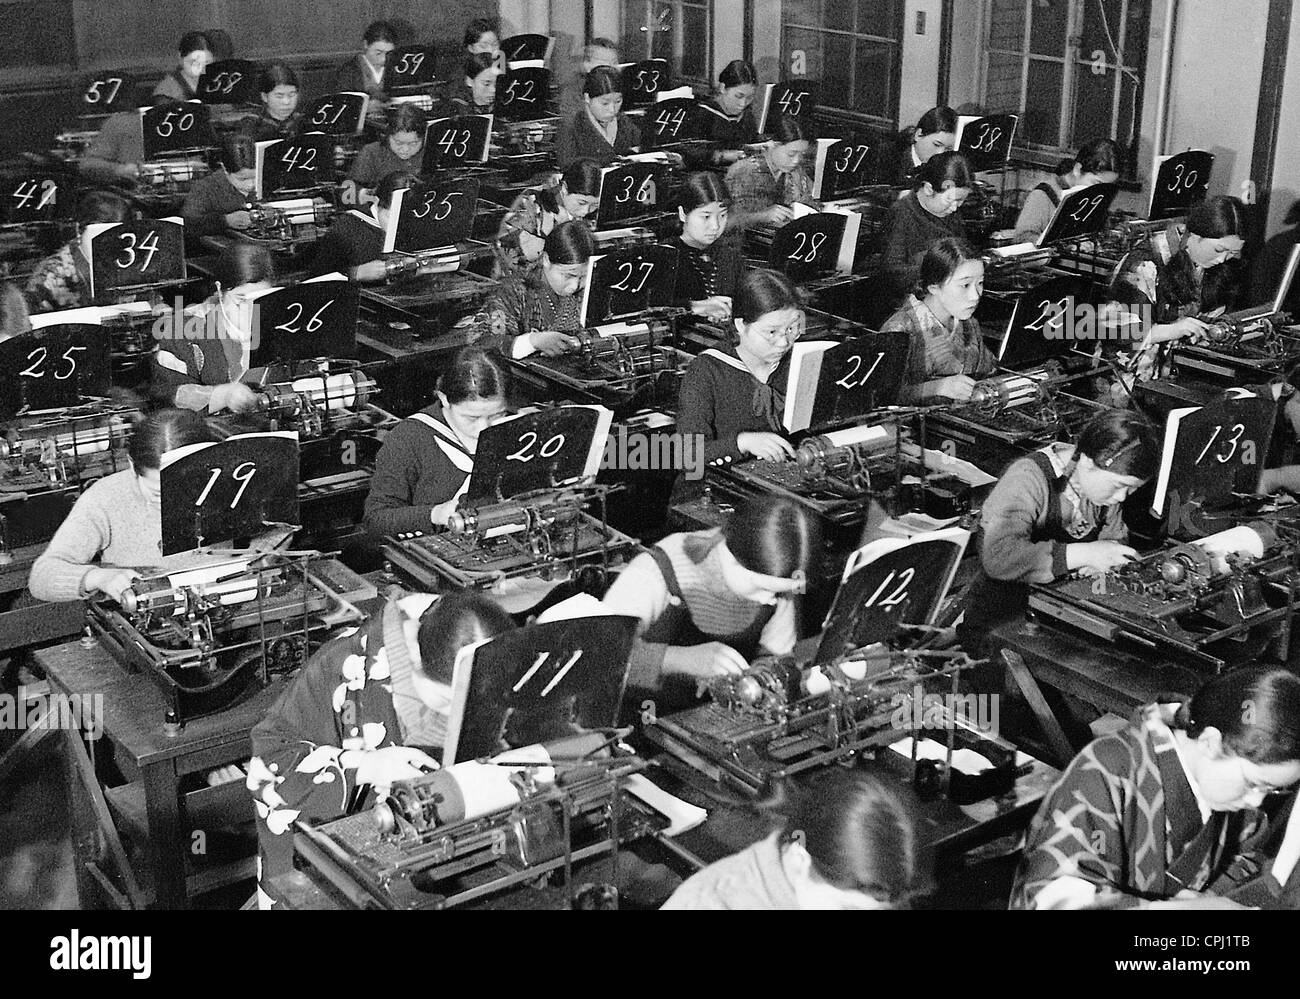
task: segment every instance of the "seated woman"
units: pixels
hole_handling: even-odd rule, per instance
[[[916,125],[899,132],[895,141],[881,143],[877,166],[877,182],[893,186],[911,186],[917,171],[934,156],[954,150],[956,144],[957,114],[951,107],[937,106],[926,111]]]
[[[286,64],[277,62],[265,66],[259,75],[258,88],[263,107],[257,116],[246,120],[243,127],[255,135],[258,141],[268,141],[296,136],[302,129],[302,116],[298,109],[301,93],[301,86],[296,72]]]
[[[349,92],[366,93],[372,101],[382,106],[387,103],[384,79],[388,57],[398,48],[398,36],[394,27],[387,21],[377,20],[368,25],[363,35],[363,48],[361,52],[338,67],[333,77],[332,92],[339,93]]]
[[[1223,875],[1261,836],[1261,807],[1269,796],[1286,792],[1300,780],[1300,679],[1283,667],[1245,666],[1211,677],[1187,702],[1146,704],[1130,727],[1094,740],[1079,753],[1043,802],[1029,832],[1013,889],[1012,909],[1146,908],[1157,909],[1242,909],[1241,904],[1214,893],[1232,888]],[[1280,849],[1264,868],[1269,895],[1293,894],[1300,885],[1294,869],[1300,850],[1300,823],[1293,808]]]
[[[926,252],[920,264],[918,288],[882,327],[882,331],[908,335],[907,366],[900,400],[908,404],[928,405],[947,400],[968,402],[977,378],[991,373],[995,365],[974,314],[983,292],[984,263],[963,240],[948,237],[938,240]]]
[[[377,455],[364,515],[367,527],[376,538],[443,527],[469,483],[478,438],[482,431],[506,414],[510,382],[509,368],[498,354],[473,346],[459,349],[437,380],[436,402],[399,423],[389,433]]]
[[[560,82],[560,108],[562,116],[569,117],[581,109],[583,102],[583,88],[587,74],[599,66],[617,67],[622,61],[615,42],[605,37],[595,37],[583,47],[582,60],[577,71],[569,74]]]
[[[731,199],[725,183],[714,173],[703,171],[687,175],[678,195],[678,216],[682,224],[682,232],[671,244],[678,252],[675,304],[716,322],[725,322],[731,318],[732,305],[744,270],[743,259],[731,240],[724,239]]]
[[[417,184],[420,179],[413,174],[399,171],[385,175],[375,188],[375,199],[364,208],[351,209],[339,216],[319,242],[307,270],[311,277],[338,271],[360,282],[378,282],[386,279],[387,270],[383,255],[384,235],[395,193]]]
[[[199,413],[170,409],[154,412],[135,428],[128,451],[132,467],[112,473],[89,486],[78,499],[41,556],[34,562],[29,580],[30,594],[39,599],[54,602],[80,600],[99,592],[117,601],[145,569],[179,567],[186,556],[160,557],[162,538],[160,475],[163,454],[176,448],[216,440]]]
[[[242,130],[228,133],[220,139],[220,167],[193,182],[183,200],[181,211],[187,238],[247,229],[251,223],[250,210],[256,184],[256,138],[250,133]]]
[[[704,137],[714,144],[701,166],[727,167],[743,159],[745,155],[744,147],[758,142],[757,127],[752,108],[757,86],[757,75],[752,64],[744,60],[732,60],[719,74],[715,93],[704,102],[699,117]]]
[[[386,606],[361,626],[332,640],[317,650],[253,730],[247,785],[255,801],[259,847],[259,907],[270,908],[277,902],[271,880],[293,869],[293,821],[301,816],[325,821],[367,809],[383,797],[394,781],[415,778],[439,765],[451,705],[453,670],[458,652],[467,645],[490,639],[514,628],[508,613],[482,595],[466,592],[439,598],[420,594]]]
[[[642,138],[639,126],[621,111],[623,100],[621,74],[615,67],[599,66],[587,74],[583,89],[584,103],[580,110],[561,124],[557,136],[555,150],[557,165],[562,171],[579,159],[591,159],[606,167],[619,157],[640,151]]]
[[[1251,283],[1248,301],[1254,303],[1270,301],[1276,294],[1292,249],[1300,242],[1300,201],[1295,201],[1284,218],[1283,224],[1290,227],[1269,238],[1261,249],[1251,268]],[[1294,318],[1300,318],[1300,281],[1293,281],[1282,308]]]
[[[598,206],[601,183],[601,167],[596,161],[579,159],[571,163],[554,186],[526,191],[517,198],[504,216],[494,245],[496,256],[496,272],[498,276],[514,276],[535,263],[541,255],[546,238],[557,225],[573,220],[585,219]]]
[[[1146,421],[1128,411],[1106,410],[1091,418],[1080,433],[1077,446],[1057,442],[1012,463],[995,485],[981,511],[980,571],[967,590],[959,639],[975,655],[989,629],[1025,613],[1030,583],[1045,583],[1074,572],[1088,576],[1099,575],[1137,556],[1127,544],[1128,532],[1121,509],[1124,499],[1153,475],[1159,452]]]
[[[504,72],[507,67],[505,55],[501,48],[497,21],[487,18],[476,18],[471,21],[465,31],[463,40],[466,56],[486,55],[500,71]]]
[[[574,220],[557,224],[546,237],[543,250],[537,262],[521,273],[502,282],[489,298],[479,319],[478,343],[484,347],[495,347],[506,357],[523,358],[539,351],[547,356],[557,356],[575,348],[579,341],[571,334],[580,329],[581,293],[585,281],[588,262],[595,251],[595,243],[586,222]]]
[[[906,907],[912,898],[927,891],[931,881],[927,855],[920,845],[912,803],[904,790],[866,772],[832,767],[805,789],[797,789],[762,808],[781,820],[779,828],[761,841],[690,876],[661,907],[666,910],[870,910]]]
[[[32,311],[38,313],[86,307],[93,304],[90,287],[90,265],[81,248],[80,231],[91,224],[124,222],[134,217],[134,212],[129,201],[113,191],[90,190],[81,194],[77,202],[76,215],[78,234],[55,253],[39,262],[28,280],[25,290]]]
[[[792,205],[802,203],[814,208],[821,208],[812,195],[812,181],[803,165],[803,160],[810,148],[808,136],[797,118],[781,117],[771,124],[760,152],[741,159],[730,167],[726,175],[727,186],[732,195],[732,205],[728,222],[729,228],[742,230],[757,224],[784,225],[793,218]]]
[[[31,331],[31,323],[27,303],[23,295],[12,282],[0,282],[0,343]]]
[[[885,235],[881,264],[883,282],[886,292],[895,303],[901,302],[917,284],[921,260],[933,242],[946,237],[966,238],[965,229],[957,211],[970,195],[975,180],[968,160],[960,153],[946,152],[933,156],[918,169],[910,192],[892,205]]]
[[[192,339],[179,336],[160,340],[152,357],[150,395],[158,404],[211,413],[227,411],[237,413],[248,412],[256,403],[256,394],[240,380],[249,371],[253,336],[254,304],[250,296],[273,287],[277,276],[273,256],[264,245],[240,240],[230,245],[221,255],[213,271],[218,290],[199,307],[205,332],[215,329],[218,335]]]
[[[373,190],[384,177],[395,172],[418,174],[422,171],[423,155],[427,119],[423,111],[412,104],[401,104],[388,108],[385,117],[384,139],[364,145],[353,161],[348,177],[358,189]]]
[[[1014,228],[1016,241],[1036,241],[1048,227],[1064,192],[1073,188],[1089,186],[1100,183],[1116,183],[1121,166],[1121,155],[1118,145],[1110,139],[1098,139],[1081,147],[1069,170],[1062,175],[1055,175],[1030,191],[1021,209]]]
[[[787,655],[793,651],[797,638],[796,595],[803,593],[820,551],[820,528],[816,517],[794,501],[769,494],[745,499],[724,527],[668,536],[637,557],[619,574],[601,603],[605,613],[637,617],[640,623],[631,655],[625,704],[639,705],[641,696],[654,697],[660,710],[687,705],[700,696],[704,686],[715,677],[739,674],[760,654]]]
[[[677,431],[684,436],[695,435],[704,442],[704,461],[714,464],[741,460],[748,455],[777,462],[793,456],[793,448],[782,434],[783,390],[788,366],[781,364],[804,330],[805,316],[797,292],[785,276],[764,269],[748,271],[740,281],[732,311],[737,335],[734,347],[705,349],[690,365],[681,383],[677,411]]]
[[[138,111],[134,109],[110,114],[103,122],[75,167],[79,176],[85,184],[131,186],[139,177],[144,154],[143,138]]]
[[[457,87],[448,99],[450,115],[488,115],[494,113],[497,82],[502,72],[493,56],[486,53],[476,53],[465,56],[463,84]]]
[[[214,60],[211,43],[202,32],[189,32],[182,36],[178,46],[180,55],[179,65],[162,78],[154,88],[152,94],[154,104],[162,104],[177,101],[188,101],[198,99],[197,86],[205,70]]]

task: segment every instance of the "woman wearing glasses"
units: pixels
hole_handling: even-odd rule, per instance
[[[1077,756],[1044,801],[1029,833],[1010,902],[1013,908],[1239,908],[1240,904],[1222,895],[1232,888],[1243,855],[1253,854],[1263,878],[1251,903],[1267,905],[1284,892],[1293,900],[1300,886],[1294,870],[1300,853],[1300,819],[1284,820],[1275,807],[1261,810],[1268,798],[1290,791],[1300,779],[1300,678],[1281,667],[1249,666],[1223,673],[1203,685],[1188,703],[1157,703],[1144,706],[1132,726],[1089,743]]]

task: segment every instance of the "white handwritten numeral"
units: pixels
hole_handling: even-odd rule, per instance
[[[538,440],[538,434],[532,431],[528,431],[516,440],[521,446],[519,450],[508,455],[506,459],[527,463],[539,455],[544,458],[552,457],[562,449],[566,439],[565,434],[556,434],[544,442],[536,454],[530,452]]]
[[[471,137],[471,131],[467,129],[448,129],[442,133],[436,144],[443,149],[446,155],[458,158],[464,158],[468,153],[468,143]]]
[[[970,147],[971,151],[982,152],[980,151],[992,152],[996,147],[998,141],[1003,133],[1003,129],[999,126],[992,126],[987,122],[983,122],[979,134]]]
[[[802,112],[802,102],[807,92],[800,92],[796,93],[786,92],[777,102],[785,114],[792,116],[799,116]]]
[[[1041,312],[1033,322],[1026,324],[1025,329],[1032,331],[1044,330],[1049,331],[1055,331],[1064,325],[1064,317],[1068,314],[1071,297],[1068,296],[1056,301],[1045,300],[1040,303]]]
[[[525,80],[511,79],[507,86],[503,103],[509,104],[513,102],[524,103],[536,103],[534,95],[535,82],[531,80]]]
[[[834,384],[846,390],[850,390],[861,387],[869,381],[872,375],[883,359],[885,352],[879,352],[875,360],[865,374],[858,377],[858,373],[865,362],[861,355],[851,355],[848,360],[852,363],[852,370]]]
[[[219,93],[224,94],[230,94],[239,81],[243,79],[243,74],[239,72],[231,72],[223,71],[216,74],[206,87],[205,92],[211,94]]]
[[[335,113],[330,117],[329,112],[335,105],[331,102],[326,102],[317,109],[312,118],[313,123],[318,125],[331,124],[336,124],[343,115],[346,110],[346,105],[340,105]]]
[[[1085,199],[1070,217],[1077,222],[1086,222],[1105,199],[1104,193],[1091,198]]]
[[[637,71],[637,89],[644,93],[653,93],[659,90],[660,72],[657,68],[649,70],[642,69]]]
[[[427,192],[423,197],[420,207],[411,212],[412,216],[419,219],[424,219],[432,214],[434,221],[442,221],[449,217],[452,211],[451,199],[462,196],[462,192],[450,192],[441,198],[437,200],[437,192]],[[434,212],[434,204],[438,205],[438,210]]]
[[[315,162],[318,152],[316,148],[289,146],[281,156],[281,162],[287,170],[315,171]]]
[[[670,134],[677,137],[685,119],[685,110],[680,108],[673,112],[661,111],[656,119],[659,135]]]
[[[832,163],[837,173],[854,173],[860,169],[869,150],[867,145],[847,145],[841,149],[840,156]]]
[[[812,263],[816,258],[819,251],[825,242],[827,237],[826,232],[814,232],[809,239],[807,233],[799,232],[796,236],[796,247],[790,258],[794,262]]]
[[[1174,179],[1165,189],[1171,192],[1176,192],[1180,190],[1189,191],[1193,189],[1198,177],[1198,170],[1187,171],[1184,163],[1177,163],[1174,168]]]
[[[36,379],[43,378],[45,374],[44,363],[48,355],[47,348],[40,346],[33,350],[27,355],[26,360],[33,363],[19,373],[20,377],[26,377]],[[76,359],[73,355],[77,352],[88,350],[86,346],[71,346],[61,356],[61,360],[67,364],[66,372],[60,373],[59,369],[54,372],[54,378],[61,381],[70,379],[76,371]]]
[[[618,265],[618,272],[621,276],[618,281],[611,285],[611,290],[626,292],[632,294],[638,294],[645,285],[655,266],[653,261],[639,260],[635,263],[626,260]],[[629,283],[639,270],[641,276],[633,284]]]
[[[901,603],[907,598],[907,589],[915,575],[916,569],[910,566],[897,575],[897,587],[886,597],[879,599],[884,591],[891,583],[895,582],[895,571],[891,570],[874,593],[864,602],[863,607],[875,606],[878,598],[880,607],[892,607]]]
[[[301,332],[313,333],[320,329],[323,324],[322,316],[337,300],[331,299],[319,308],[308,320],[305,328],[301,328],[297,325],[301,319],[305,310],[303,303],[295,301],[290,303],[289,310],[293,315],[284,323],[273,328],[292,335]]]
[[[95,80],[87,89],[83,95],[84,102],[90,104],[98,104],[102,100],[104,104],[111,104],[115,99],[123,83],[123,78],[117,77],[111,77],[101,80]],[[107,93],[103,92],[100,88],[107,88]]]
[[[231,470],[231,478],[240,483],[239,487],[228,508],[234,510],[241,501],[245,491],[257,471],[256,463],[252,461],[245,461]],[[212,467],[210,477],[195,502],[194,506],[202,506],[208,497],[212,489],[220,478],[223,470],[221,467]]]
[[[1240,442],[1245,430],[1244,424],[1240,423],[1233,425],[1231,435],[1225,440],[1230,446],[1226,452],[1216,452],[1214,456],[1216,461],[1221,464],[1226,464],[1237,452]],[[1198,466],[1215,443],[1223,429],[1223,425],[1215,425],[1214,431],[1194,463]]]
[[[53,180],[47,179],[40,181],[39,185],[36,179],[30,179],[21,182],[13,192],[12,197],[17,203],[16,210],[21,210],[36,197],[38,190],[42,193],[40,199],[32,210],[39,211],[54,200],[57,190],[57,185]]]
[[[408,53],[404,53],[395,69],[395,73],[399,75],[413,75],[417,74],[425,58],[425,52]]]
[[[195,123],[195,115],[190,112],[181,113],[176,111],[168,111],[156,126],[155,130],[158,136],[165,138],[169,137],[175,133],[179,134],[189,131]]]
[[[138,267],[142,274],[149,270],[154,256],[158,249],[158,236],[156,231],[150,231],[143,237],[139,237],[134,233],[127,232],[119,235],[123,250],[122,254],[114,260],[118,269],[128,269],[136,266],[140,254],[144,253],[144,262]]]

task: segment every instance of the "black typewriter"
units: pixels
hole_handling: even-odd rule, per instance
[[[478,312],[496,287],[496,281],[471,272],[459,271],[453,273],[403,276],[384,285],[366,286],[361,291],[361,311],[377,321],[410,329],[413,335],[429,335],[446,331],[461,320]]]

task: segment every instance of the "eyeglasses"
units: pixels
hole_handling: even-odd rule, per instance
[[[1239,756],[1241,777],[1247,789],[1247,794],[1258,794],[1264,797],[1289,793],[1293,789],[1290,787],[1276,787],[1266,782],[1253,779],[1245,771],[1245,758]]]
[[[801,319],[782,328],[770,330],[760,329],[756,331],[765,340],[774,345],[782,343],[793,343],[800,339],[805,329],[805,322]]]

